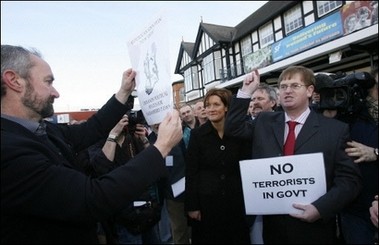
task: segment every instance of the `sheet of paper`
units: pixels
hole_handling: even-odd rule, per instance
[[[170,167],[173,166],[173,156],[171,155],[167,155],[169,156],[166,156],[165,160],[166,166]]]
[[[173,184],[172,184],[171,188],[172,187],[173,196],[176,197],[182,193],[184,192],[185,188],[185,177],[182,178],[178,181]]]
[[[146,120],[149,125],[160,123],[167,114],[173,110],[173,98],[171,74],[170,71],[168,30],[165,17],[161,15],[165,12],[161,12],[158,16],[151,20],[147,26],[135,34],[127,43],[129,54],[133,69],[137,72],[136,77],[136,87],[139,104]]]

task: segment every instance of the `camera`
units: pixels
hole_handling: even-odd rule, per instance
[[[147,123],[143,114],[142,110],[134,111],[130,110],[127,114],[129,121],[129,123],[127,127],[130,133],[134,133],[136,130],[136,125],[139,124],[145,124]]]
[[[341,75],[336,77],[332,77],[333,82],[328,85],[323,87],[319,89],[320,97],[320,109],[337,110],[339,113],[347,115],[352,115],[360,111],[360,110],[365,103],[368,93],[368,89],[372,87],[376,82],[374,78],[367,72],[357,72],[347,75]]]

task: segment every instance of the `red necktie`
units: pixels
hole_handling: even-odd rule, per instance
[[[284,145],[284,155],[292,155],[294,154],[295,144],[295,128],[298,123],[295,121],[288,121],[289,130],[287,138]]]

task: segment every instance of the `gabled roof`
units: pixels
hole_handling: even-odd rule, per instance
[[[192,61],[193,59],[193,53],[194,43],[186,42],[182,41],[180,47],[180,49],[178,55],[177,63],[175,69],[175,74],[180,74],[180,68],[181,62],[183,58],[183,52],[187,52],[190,57]]]
[[[201,30],[209,35],[216,43],[221,42],[231,42],[236,30],[234,27],[224,26],[212,24],[204,23],[200,23],[200,24],[198,35],[199,39],[202,36],[199,37],[200,31]]]
[[[175,74],[179,74],[181,62],[183,57],[183,52],[186,51],[193,60],[195,56],[196,58],[197,51],[201,42],[201,38],[204,31],[214,42],[219,43],[226,43],[224,42],[230,43],[235,33],[235,28],[231,27],[205,23],[201,22],[199,26],[198,32],[195,43],[186,42],[182,41],[180,47],[179,54],[175,70]]]
[[[192,59],[194,58],[193,53],[194,45],[196,44],[189,42],[185,42],[183,41],[181,45],[182,45],[184,51],[186,51],[191,58]]]
[[[193,57],[196,57],[196,55],[199,49],[199,47],[201,43],[201,39],[203,35],[203,33],[206,33],[216,44],[227,43],[231,43],[231,42],[236,31],[234,27],[224,26],[212,24],[205,23],[201,22],[199,26],[194,48],[193,52]]]

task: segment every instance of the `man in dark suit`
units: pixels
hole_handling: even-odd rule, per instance
[[[245,76],[242,87],[232,102],[226,119],[225,134],[244,139],[252,139],[252,159],[275,157],[283,155],[283,146],[289,130],[287,121],[294,121],[298,124],[295,129],[296,140],[294,154],[302,154],[322,152],[324,157],[326,184],[327,192],[315,201],[308,204],[293,203],[293,207],[302,211],[297,214],[281,215],[264,215],[263,220],[263,237],[265,243],[270,244],[302,243],[307,244],[326,244],[335,242],[336,230],[336,214],[340,211],[358,195],[361,189],[361,178],[358,167],[345,152],[346,142],[349,138],[349,132],[348,125],[337,120],[324,117],[309,108],[310,99],[314,90],[314,72],[302,66],[295,66],[285,69],[281,74],[278,81],[280,93],[280,101],[283,111],[273,112],[261,112],[253,122],[246,122],[245,117],[252,93],[259,84],[259,75],[256,70]]]
[[[125,103],[135,87],[135,71],[128,69],[123,74],[121,87],[95,115],[79,125],[60,125],[43,122],[43,118],[53,116],[53,102],[60,95],[53,85],[54,76],[48,63],[42,59],[40,54],[17,46],[1,45],[1,194],[1,243],[6,244],[56,243],[69,244],[97,244],[96,223],[107,219],[119,211],[140,194],[150,184],[159,178],[167,175],[164,159],[182,137],[180,116],[175,110],[162,121],[157,141],[128,163],[98,178],[89,177],[76,169],[74,160],[77,153],[93,144],[102,138],[107,138],[108,133],[130,108]],[[117,135],[109,135],[107,140],[116,144]]]

